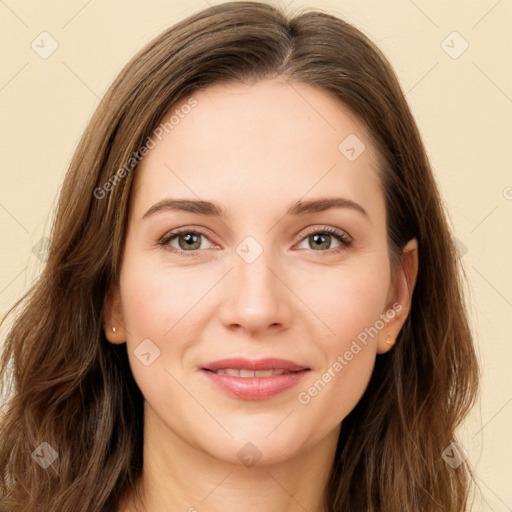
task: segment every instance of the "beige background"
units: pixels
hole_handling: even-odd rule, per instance
[[[369,1],[344,0],[307,2],[283,0],[280,4],[293,11],[301,7],[318,7],[339,15],[357,26],[379,45],[395,67],[420,128],[447,205],[469,279],[472,322],[477,339],[483,374],[481,402],[464,425],[460,439],[475,469],[484,498],[476,503],[475,510],[512,511],[512,428],[512,345],[508,327],[512,316],[512,273],[510,269],[512,250],[512,176],[509,153],[512,143],[512,0],[448,1],[431,0]],[[185,16],[216,2],[159,0],[67,0],[0,0],[0,107],[2,123],[0,129],[0,233],[2,241],[0,259],[0,312],[2,316],[30,285],[43,264],[31,250],[48,231],[48,219],[72,153],[89,118],[111,81],[133,54],[158,33]],[[38,36],[46,30],[58,44],[58,49],[45,60],[31,47],[32,41],[40,53],[51,48],[50,36]]]

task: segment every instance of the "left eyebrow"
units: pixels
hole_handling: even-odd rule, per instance
[[[168,198],[155,204],[148,209],[142,218],[146,218],[159,212],[167,210],[176,211],[182,211],[204,215],[226,218],[226,213],[220,206],[208,201],[198,200],[172,199]],[[369,220],[368,214],[362,206],[352,200],[344,198],[335,197],[333,198],[322,198],[305,201],[298,201],[292,204],[287,210],[286,215],[300,216],[324,211],[334,208],[345,208],[352,209],[361,213]]]
[[[346,208],[355,210],[361,213],[369,219],[369,216],[365,209],[359,204],[349,199],[343,198],[335,197],[333,198],[322,198],[305,201],[298,201],[291,206],[287,211],[287,215],[302,215],[324,211],[333,208]]]

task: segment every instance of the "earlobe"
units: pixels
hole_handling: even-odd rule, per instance
[[[124,343],[126,340],[126,335],[124,327],[124,322],[121,307],[120,296],[118,288],[113,284],[111,284],[106,294],[103,308],[104,330],[107,340],[112,343],[117,344]]]
[[[377,352],[380,354],[385,353],[392,348],[409,314],[412,302],[413,291],[416,283],[419,264],[418,251],[418,244],[416,239],[411,239],[406,245],[402,252],[400,267],[395,278],[395,282],[391,284],[393,292],[391,299],[387,309],[384,313],[389,320],[383,331],[379,334]]]
[[[396,340],[392,339],[390,333],[388,332],[386,339],[386,344],[389,345],[394,345],[395,341]]]

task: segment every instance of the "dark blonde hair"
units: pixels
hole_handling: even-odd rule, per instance
[[[367,128],[381,160],[379,171],[385,196],[391,264],[395,269],[404,244],[415,236],[419,245],[419,270],[409,315],[392,351],[377,357],[373,375],[361,400],[343,421],[330,482],[324,497],[330,511],[350,512],[403,511],[461,511],[467,509],[472,473],[466,462],[454,470],[442,459],[442,452],[455,438],[455,431],[475,401],[478,382],[478,369],[467,317],[457,253],[421,138],[394,72],[380,50],[356,28],[338,18],[318,10],[307,10],[293,16],[270,4],[255,2],[227,2],[201,11],[177,23],[150,42],[122,70],[98,106],[77,147],[63,185],[51,233],[52,246],[40,277],[8,313],[16,318],[5,340],[0,367],[4,391],[12,378],[14,387],[0,424],[0,509],[11,512],[26,510],[107,512],[116,510],[119,497],[135,487],[142,469],[143,397],[132,376],[125,345],[113,345],[104,338],[102,313],[108,285],[118,282],[134,169],[110,186],[104,186],[142,148],[171,105],[195,90],[221,83],[245,83],[273,77],[314,85],[338,98]],[[54,448],[59,456],[47,470],[33,461],[32,453],[44,441]]]

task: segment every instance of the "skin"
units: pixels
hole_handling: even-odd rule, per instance
[[[377,356],[393,348],[385,339],[395,340],[408,314],[418,266],[416,239],[407,243],[396,279],[392,279],[386,236],[385,200],[377,172],[378,156],[363,125],[339,102],[323,90],[301,83],[290,84],[273,78],[250,85],[217,85],[192,94],[198,103],[144,158],[137,170],[131,198],[128,228],[124,246],[119,289],[109,288],[104,314],[106,336],[111,343],[126,343],[133,375],[145,398],[144,466],[141,486],[147,511],[157,512],[171,510],[324,511],[323,494],[333,460],[341,422],[358,402],[368,383]],[[249,401],[233,398],[216,389],[197,369],[205,362],[236,356],[251,358],[281,357],[311,368],[300,384],[267,400]],[[143,218],[147,209],[165,198],[213,201],[227,211],[225,218],[167,209]],[[358,334],[374,324],[396,302],[402,309],[340,371],[332,373],[333,363],[348,350]],[[298,201],[334,196],[350,199],[364,208],[368,216],[352,208],[335,208],[299,216],[285,215],[287,208]],[[157,242],[170,231],[183,227],[204,232],[195,245],[196,256],[178,254],[180,236],[163,246]],[[348,134],[355,134],[367,148],[352,162],[337,149]],[[335,237],[327,237],[318,249],[311,235],[328,226],[350,235],[352,246],[345,249]],[[250,234],[264,250],[255,261],[248,263],[235,250]],[[161,354],[147,367],[133,353],[142,340],[149,338]],[[298,402],[298,394],[313,385],[330,367],[332,378],[306,405]],[[256,464],[247,468],[236,453],[250,441],[262,455]],[[132,496],[126,496],[118,510],[133,511]]]

